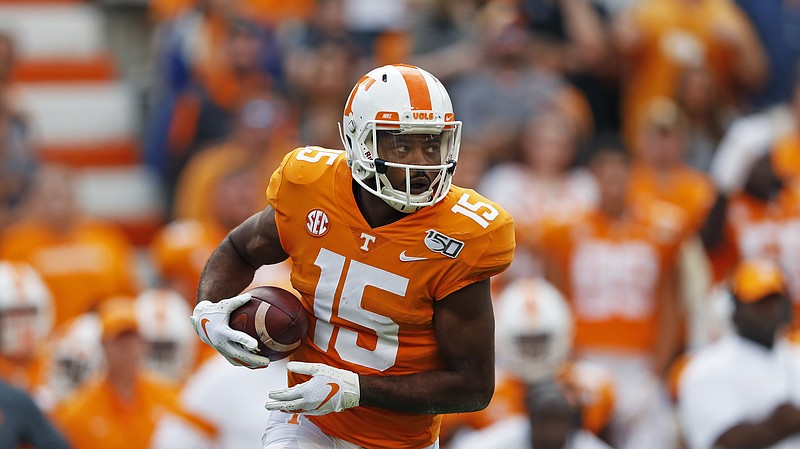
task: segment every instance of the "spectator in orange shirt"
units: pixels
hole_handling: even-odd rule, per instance
[[[149,447],[150,439],[158,419],[167,411],[178,410],[177,389],[153,378],[142,369],[141,362],[145,350],[144,342],[138,330],[138,325],[132,301],[122,298],[115,298],[103,304],[100,311],[103,351],[106,362],[106,372],[101,378],[84,386],[56,407],[54,417],[74,449],[114,448],[119,449],[140,449]]]
[[[108,223],[85,216],[76,203],[74,174],[69,168],[49,166],[41,168],[27,203],[28,208],[25,218],[7,229],[0,241],[0,258],[29,263],[38,271],[51,291],[54,301],[56,327],[96,307],[102,299],[119,294],[133,294],[138,283],[132,247],[126,236],[118,229]]]
[[[177,182],[174,203],[174,216],[180,219],[197,219],[203,221],[214,221],[215,210],[208,207],[208,200],[216,186],[225,175],[248,168],[254,169],[261,173],[270,173],[277,167],[287,148],[292,148],[291,144],[282,141],[277,131],[286,132],[283,128],[287,125],[285,108],[280,100],[261,97],[255,97],[248,100],[239,111],[234,128],[229,137],[221,143],[205,149],[193,156],[182,171]],[[266,190],[266,181],[262,181],[262,185],[255,187],[260,193]],[[262,203],[251,211],[261,210],[267,203],[262,198]]]
[[[687,68],[707,66],[710,70],[715,84],[720,86],[721,102],[732,105],[740,104],[742,95],[755,91],[762,86],[768,70],[766,57],[754,29],[747,18],[737,6],[727,0],[652,0],[639,3],[619,15],[615,24],[617,46],[623,57],[623,127],[627,141],[632,142],[635,138],[635,127],[641,121],[648,102],[656,96],[674,97],[681,76]]]
[[[639,132],[639,148],[637,152],[640,156],[631,173],[631,193],[633,201],[663,201],[680,208],[684,213],[681,232],[684,236],[694,234],[702,225],[713,202],[715,193],[712,181],[705,173],[690,167],[683,161],[687,148],[687,123],[684,115],[675,102],[665,97],[659,97],[652,100],[648,105],[645,118]]]

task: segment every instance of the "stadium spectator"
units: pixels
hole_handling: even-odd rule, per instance
[[[694,235],[702,226],[715,198],[713,182],[705,173],[691,168],[683,161],[688,149],[688,125],[685,116],[674,101],[664,97],[656,97],[648,104],[638,135],[638,157],[631,171],[631,200],[649,203],[665,202],[672,205],[683,212],[676,220],[677,231],[684,236]]]
[[[479,13],[480,49],[475,58],[480,58],[481,63],[473,70],[463,74],[451,86],[454,108],[465,125],[465,138],[480,146],[487,155],[490,165],[519,158],[519,136],[526,121],[537,114],[556,109],[568,115],[579,135],[584,138],[592,127],[592,120],[586,100],[558,74],[544,69],[535,65],[529,52],[532,39],[531,32],[520,24],[518,11],[515,6],[500,2],[488,2]]]
[[[37,165],[36,156],[31,143],[26,121],[21,113],[17,109],[13,97],[12,76],[15,59],[15,47],[13,38],[5,32],[0,32],[0,230],[17,218],[19,207],[23,199]]]
[[[226,6],[226,2],[209,0],[204,8],[193,8],[174,20],[163,25],[159,38],[158,71],[163,85],[157,87],[158,101],[150,113],[146,152],[148,161],[163,174],[168,193],[172,192],[172,184],[190,156],[201,148],[224,138],[229,134],[236,113],[246,100],[258,95],[268,95],[281,84],[280,57],[276,42],[269,29],[234,14],[237,9]]]
[[[118,297],[104,303],[99,312],[102,332],[102,343],[106,372],[99,378],[83,386],[57,406],[53,413],[54,420],[63,431],[73,449],[95,449],[99,448],[136,449],[147,448],[157,421],[168,411],[179,413],[177,389],[145,372],[141,364],[145,348],[131,299]]]
[[[712,75],[714,84],[720,86],[720,102],[740,107],[749,95],[756,93],[764,84],[768,71],[767,61],[757,35],[746,16],[732,2],[716,0],[653,0],[639,3],[617,15],[615,30],[617,47],[623,58],[623,127],[626,139],[631,144],[635,138],[635,127],[641,122],[649,101],[658,96],[673,98],[681,76],[687,68],[708,67]]]
[[[251,352],[256,339],[227,326],[230,312],[251,297],[241,293],[259,266],[292,259],[292,281],[316,331],[307,334],[287,365],[290,388],[270,392],[266,407],[272,411],[262,443],[263,448],[282,448],[303,445],[436,448],[441,413],[473,411],[487,406],[494,388],[494,359],[492,302],[488,278],[508,268],[514,253],[513,221],[505,211],[475,192],[451,185],[451,177],[457,161],[461,122],[455,121],[448,93],[438,80],[421,68],[400,64],[375,68],[357,82],[345,106],[342,123],[345,152],[316,147],[301,147],[291,152],[272,176],[267,193],[271,205],[236,228],[216,249],[203,272],[193,317],[197,334],[234,364],[256,367],[267,366],[270,360]]]
[[[3,419],[0,425],[0,447],[7,448],[29,447],[33,449],[68,449],[69,445],[38,407],[27,393],[12,386],[0,379],[0,415]]]
[[[619,68],[616,63],[611,37],[609,12],[604,6],[589,0],[525,0],[519,3],[522,11],[521,21],[533,32],[533,58],[542,66],[561,74],[584,95],[590,107],[595,127],[599,132],[617,132],[620,126],[618,74]]]
[[[194,219],[214,223],[217,212],[208,206],[208,199],[213,197],[212,192],[223,177],[233,172],[248,168],[259,173],[269,173],[276,168],[285,153],[284,148],[293,146],[291,142],[282,141],[279,132],[286,124],[285,116],[286,111],[278,100],[259,98],[252,98],[245,103],[238,113],[235,126],[228,138],[220,143],[202,150],[190,159],[177,181],[173,208],[175,218],[184,219]],[[267,203],[263,199],[261,204],[251,203],[252,211],[259,210]],[[266,181],[262,181],[260,190],[266,189]]]
[[[675,101],[686,117],[687,149],[684,155],[685,162],[692,168],[706,172],[709,170],[716,150],[724,135],[726,129],[734,114],[733,108],[726,106],[720,97],[719,88],[714,82],[710,70],[705,67],[695,67],[687,69],[681,74],[675,96]]]
[[[70,320],[96,307],[101,300],[117,294],[132,294],[136,291],[139,280],[134,261],[133,248],[126,236],[112,224],[86,216],[76,202],[75,172],[67,167],[47,166],[40,169],[34,182],[30,197],[26,201],[26,213],[19,221],[5,230],[0,241],[0,258],[28,263],[39,272],[53,295],[54,319],[55,326],[62,326]]]
[[[800,445],[800,360],[796,348],[786,340],[785,332],[791,320],[791,308],[781,268],[773,261],[765,259],[745,259],[737,265],[728,279],[734,305],[733,320],[736,331],[693,354],[681,376],[679,387],[679,414],[684,436],[689,449],[734,448],[788,448]]]
[[[496,165],[488,170],[477,189],[501,205],[514,217],[518,242],[513,265],[500,278],[530,277],[542,273],[541,262],[536,255],[533,246],[538,240],[543,223],[550,221],[567,222],[597,204],[597,187],[591,175],[581,167],[577,166],[579,139],[578,132],[567,116],[555,111],[534,115],[525,125],[522,138],[522,162],[510,161]]]
[[[670,410],[663,381],[668,366],[681,349],[683,314],[681,304],[676,296],[675,259],[679,238],[674,228],[662,226],[665,206],[656,210],[629,202],[630,188],[630,166],[624,147],[617,141],[601,141],[596,144],[589,166],[598,183],[599,202],[597,207],[569,222],[546,226],[540,244],[547,277],[567,297],[575,319],[574,351],[577,359],[597,363],[613,373],[617,401],[610,429],[611,444],[618,448],[672,448],[675,438],[670,419]]]

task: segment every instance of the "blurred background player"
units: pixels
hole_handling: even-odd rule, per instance
[[[675,255],[680,239],[668,215],[670,206],[659,207],[656,214],[651,206],[630,202],[630,159],[618,140],[601,140],[596,143],[589,166],[598,183],[599,205],[578,219],[546,228],[542,235],[541,251],[546,262],[545,276],[566,296],[575,320],[574,352],[577,360],[588,360],[599,364],[613,373],[616,396],[614,417],[610,430],[612,445],[618,448],[671,447],[675,440],[670,409],[662,379],[673,359],[681,350],[684,339],[682,332],[683,310],[675,292],[674,271]]]
[[[488,407],[480,412],[444,416],[442,438],[446,447],[451,447],[447,440],[453,438],[452,447],[460,447],[461,438],[472,441],[471,433],[492,435],[495,425],[527,415],[526,391],[551,382],[557,382],[574,397],[574,406],[580,410],[580,425],[588,431],[604,437],[613,412],[614,402],[613,378],[608,370],[595,364],[573,360],[571,355],[573,332],[573,320],[567,302],[555,288],[542,278],[519,278],[507,286],[496,300],[497,338],[497,372],[495,393]],[[479,441],[488,441],[483,437],[475,437]]]
[[[750,168],[745,172],[746,178],[740,191],[720,193],[708,217],[701,234],[713,264],[715,279],[722,280],[737,261],[756,258],[770,258],[776,260],[784,268],[788,290],[795,312],[800,311],[800,260],[797,256],[800,250],[800,241],[795,237],[800,229],[800,191],[798,184],[787,184],[776,172],[772,153],[765,153],[750,164]]]
[[[30,266],[24,263],[1,260],[0,265],[0,379],[13,386],[25,390],[32,395],[36,395],[45,382],[45,346],[53,325],[53,300],[50,293],[39,274]]]
[[[529,385],[524,395],[526,416],[517,416],[498,422],[482,432],[476,432],[456,441],[452,448],[457,449],[501,449],[505,448],[524,449],[611,449],[608,445],[581,425],[581,407],[575,403],[577,399],[574,392],[570,392],[568,388],[557,382],[545,381],[536,385]]]
[[[196,354],[200,343],[197,339],[190,322],[185,319],[191,312],[186,299],[174,291],[166,289],[148,289],[140,293],[134,300],[138,329],[145,344],[143,357],[144,367],[154,374],[159,374],[169,381],[180,385],[196,367]]]
[[[679,409],[683,434],[689,449],[733,448],[787,448],[800,446],[800,355],[795,345],[787,340],[787,331],[791,322],[791,310],[787,287],[781,267],[774,261],[767,259],[746,259],[738,262],[727,281],[733,303],[733,321],[735,331],[693,354],[681,376],[679,384]]]
[[[54,333],[48,345],[47,366],[46,370],[47,376],[46,385],[42,405],[47,411],[51,411],[53,407],[86,383],[91,381],[102,373],[104,368],[104,363],[101,340],[101,324],[95,312],[89,312],[78,317]]]

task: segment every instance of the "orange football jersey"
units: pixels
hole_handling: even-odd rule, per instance
[[[715,189],[709,176],[701,171],[695,170],[687,166],[679,167],[666,173],[659,173],[654,169],[643,164],[635,164],[631,172],[631,185],[630,189],[632,200],[649,202],[660,201],[673,205],[677,211],[684,212],[678,223],[681,228],[681,233],[685,235],[697,232],[701,227],[715,199]]]
[[[568,299],[576,321],[574,347],[577,352],[588,349],[649,353],[655,348],[658,329],[658,288],[673,263],[677,246],[675,230],[659,228],[657,218],[641,211],[630,211],[624,219],[615,220],[598,211],[592,211],[571,224],[551,227],[544,232],[542,248],[549,265],[548,276]]]
[[[293,354],[296,360],[324,363],[367,375],[393,376],[443,368],[437,345],[433,322],[434,302],[472,283],[489,278],[507,268],[513,259],[514,241],[513,220],[504,210],[473,191],[453,186],[447,196],[438,203],[407,215],[397,222],[373,229],[365,221],[354,199],[351,174],[342,151],[306,146],[289,153],[270,181],[267,196],[276,213],[276,220],[283,248],[293,260],[292,285],[300,292],[311,323],[303,345]],[[440,415],[412,414],[362,406],[335,413],[308,418],[328,434],[365,447],[396,448],[426,447],[438,438]],[[301,382],[307,377],[290,374],[290,384]]]
[[[737,260],[764,257],[777,259],[785,271],[789,292],[792,298],[796,324],[800,323],[800,256],[800,188],[797,184],[789,188],[784,188],[773,201],[766,203],[744,193],[731,198],[726,218],[725,239],[722,247],[715,249],[711,256],[717,278],[721,280]]]

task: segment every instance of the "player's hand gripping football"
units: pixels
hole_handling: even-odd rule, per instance
[[[200,302],[195,306],[191,320],[195,330],[203,342],[212,346],[233,365],[244,366],[254,369],[268,366],[270,361],[268,358],[255,354],[258,349],[258,343],[255,338],[245,333],[232,329],[229,324],[229,318],[232,311],[250,300],[251,294],[246,292],[234,297],[226,299],[213,303],[207,300]]]
[[[289,388],[270,392],[265,408],[269,410],[277,410],[312,415],[322,415],[333,412],[339,412],[345,409],[358,406],[360,399],[360,389],[358,375],[353,372],[318,363],[293,362],[287,363],[287,370],[299,374],[311,375],[312,379]]]

